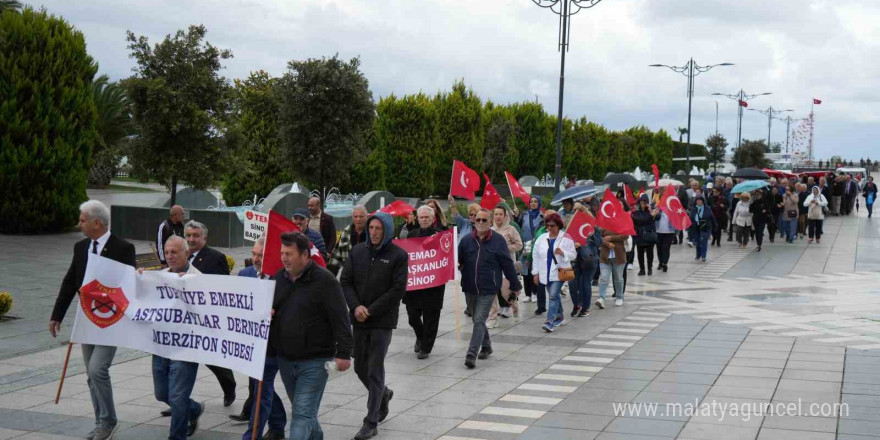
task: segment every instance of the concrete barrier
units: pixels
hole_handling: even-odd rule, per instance
[[[159,224],[168,217],[168,208],[163,208],[116,205],[111,205],[111,231],[122,238],[136,240],[155,241],[157,236]],[[209,230],[208,245],[220,247],[239,247],[243,245],[243,225],[235,212],[229,211],[186,209],[187,218],[204,223]]]

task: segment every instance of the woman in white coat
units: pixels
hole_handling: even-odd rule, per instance
[[[533,254],[533,268],[535,284],[540,284],[545,287],[548,295],[548,301],[547,320],[542,327],[546,332],[552,332],[564,324],[564,316],[560,296],[563,282],[559,280],[558,269],[563,268],[572,268],[571,263],[576,257],[576,252],[574,241],[563,232],[564,222],[558,214],[552,214],[545,217],[544,221],[546,232],[537,238],[534,243]]]
[[[812,193],[808,195],[804,202],[804,206],[808,208],[808,227],[809,243],[813,242],[814,236],[817,244],[819,244],[821,236],[824,219],[824,209],[828,204],[826,197],[820,191],[818,186],[812,186]]]

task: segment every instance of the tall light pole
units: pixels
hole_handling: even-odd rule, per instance
[[[665,67],[682,74],[688,78],[688,88],[687,92],[688,100],[688,118],[687,133],[686,156],[686,170],[690,171],[690,146],[691,126],[692,104],[692,99],[694,91],[694,77],[715,67],[720,66],[733,66],[733,63],[723,63],[714,65],[702,66],[697,65],[691,57],[688,62],[682,66],[673,66],[661,64],[653,64],[649,67]]]
[[[718,101],[714,101],[715,103],[716,110],[715,127],[715,133],[717,136],[718,132],[718,123],[719,109],[719,105]]]
[[[563,123],[563,102],[565,59],[565,55],[569,48],[570,30],[570,17],[582,10],[590,8],[602,1],[600,0],[531,0],[540,7],[549,9],[559,16],[558,50],[561,52],[561,62],[559,84],[558,115],[556,137],[555,187],[558,192],[561,182],[562,143]]]
[[[796,121],[801,121],[807,118],[793,118],[789,115],[785,118],[773,117],[775,119],[786,122],[786,154],[790,153],[789,149],[790,131],[790,126],[791,122]]]
[[[794,110],[790,109],[780,110],[776,110],[771,106],[764,110],[752,109],[748,109],[751,111],[755,111],[764,114],[768,116],[768,125],[767,148],[769,151],[770,147],[771,135],[772,125],[772,119],[774,119],[774,114],[778,114],[786,112],[793,112]]]
[[[772,94],[771,91],[753,95],[746,94],[742,89],[736,94],[713,93],[712,96],[724,96],[729,98],[738,102],[738,115],[737,138],[737,148],[741,147],[742,133],[742,124],[743,108],[748,106],[748,101],[757,97]]]

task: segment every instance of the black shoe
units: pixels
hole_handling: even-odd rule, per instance
[[[465,365],[467,368],[471,369],[475,368],[475,365],[476,357],[471,355],[467,355],[469,356],[466,356]]]
[[[539,308],[535,310],[534,314],[536,315],[540,315],[547,311],[543,308]]]
[[[426,352],[427,351],[420,350],[417,356],[417,359],[426,359],[428,358],[430,353]]]
[[[493,352],[494,351],[490,348],[486,349],[482,349],[478,355],[478,359],[484,360],[488,358]]]
[[[419,353],[421,350],[421,348],[420,341],[416,340],[414,344],[414,351],[415,353]]]
[[[392,398],[394,393],[391,389],[386,387],[385,390],[380,407],[378,417],[379,422],[384,421],[387,417],[389,413],[389,403]]]
[[[170,409],[165,409],[160,412],[160,416],[163,417],[170,417],[172,412],[171,411]]]
[[[249,415],[243,412],[239,414],[230,415],[227,417],[237,424],[250,422],[249,421],[250,418]]]
[[[277,432],[269,430],[267,434],[263,436],[261,440],[283,440],[285,439],[283,431],[281,434]]]
[[[592,282],[592,286],[598,286],[598,280],[595,280]]]
[[[187,430],[187,437],[191,436],[195,433],[198,428],[198,423],[199,419],[204,412],[205,406],[203,403],[198,403],[199,407],[199,411],[197,415],[189,420]]]
[[[364,423],[362,427],[355,436],[353,440],[366,440],[372,438],[376,436],[378,432],[376,427],[372,426],[368,423]]]
[[[637,274],[639,276],[643,276],[645,275],[645,271],[644,270],[640,270]]]
[[[223,401],[224,407],[228,407],[232,405],[235,402],[236,398],[236,394],[234,390],[229,394],[226,394]]]
[[[585,317],[589,315],[589,310],[585,309],[581,309],[578,315],[578,317]]]
[[[668,268],[668,266],[666,265],[664,265],[662,270],[664,271],[662,272],[667,272]]]
[[[570,315],[571,317],[575,317],[578,315],[580,308],[580,306],[574,306],[572,311]]]
[[[649,267],[648,270],[648,274],[649,276],[653,275],[653,269]]]

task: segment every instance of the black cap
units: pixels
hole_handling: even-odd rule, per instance
[[[307,209],[303,208],[299,208],[294,210],[293,217],[296,217],[309,218],[309,212]]]

